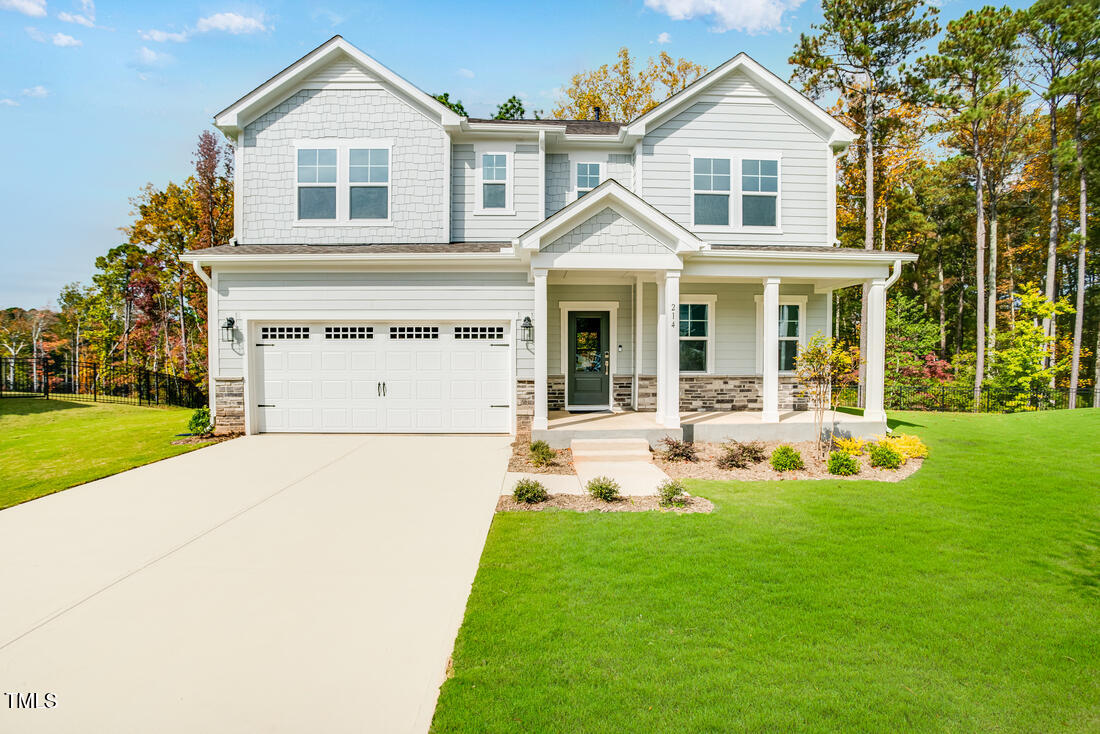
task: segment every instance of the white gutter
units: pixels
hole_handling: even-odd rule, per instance
[[[844,248],[837,248],[826,252],[807,252],[803,251],[783,252],[775,250],[762,251],[758,250],[723,250],[715,249],[699,250],[689,256],[693,258],[749,260],[807,260],[828,261],[845,260],[879,262],[891,262],[897,264],[904,262],[917,262],[918,256],[913,253],[885,253]]]
[[[902,266],[902,258],[898,258],[894,261],[892,273],[885,283],[885,288],[888,290],[891,285],[900,277]]]
[[[242,262],[257,263],[284,262],[423,262],[427,261],[498,262],[507,261],[516,259],[513,250],[503,249],[497,253],[427,253],[405,254],[401,253],[369,254],[342,253],[318,254],[309,253],[295,254],[252,254],[203,256],[196,253],[186,253],[181,256],[182,260],[190,262],[197,268],[199,264],[236,263]]]
[[[200,261],[196,259],[191,261],[193,269],[198,276],[205,284],[208,288],[212,288],[212,281],[202,268]],[[181,259],[187,260],[188,258],[185,257]]]

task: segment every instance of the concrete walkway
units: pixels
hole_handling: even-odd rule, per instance
[[[282,436],[241,438],[0,511],[0,732],[426,732],[491,519],[509,454],[508,437]],[[3,692],[37,693],[40,709],[15,709]],[[45,709],[45,693],[52,693],[57,705]]]

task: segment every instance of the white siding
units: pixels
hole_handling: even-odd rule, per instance
[[[416,319],[418,312],[446,312],[459,321],[466,312],[506,312],[513,321],[533,311],[533,287],[524,273],[479,273],[439,272],[400,273],[342,272],[294,272],[262,273],[218,272],[218,324],[227,316],[241,318],[244,313],[296,313],[303,319],[324,319],[326,314],[336,311],[361,313],[364,320],[372,320],[372,314],[382,311],[407,313],[407,319]],[[244,342],[227,343],[219,341],[219,377],[242,377]],[[517,347],[517,378],[532,378],[533,357],[531,345],[518,342]]]
[[[286,244],[436,243],[449,241],[446,195],[446,156],[450,143],[442,127],[385,89],[302,89],[248,125],[244,132],[243,170],[237,172],[243,183],[243,231],[237,235],[242,244]],[[297,225],[296,155],[293,141],[312,138],[349,138],[388,139],[393,141],[390,175],[392,225]],[[333,69],[337,76],[348,73]]]
[[[710,242],[740,244],[827,244],[828,191],[827,144],[820,136],[801,122],[779,101],[765,95],[743,74],[734,74],[691,106],[646,135],[643,142],[644,198],[667,215]],[[691,187],[690,150],[700,148],[726,148],[781,152],[781,233],[756,232],[744,233],[711,231],[695,227],[691,219]],[[731,212],[740,208],[733,204]]]
[[[514,151],[511,180],[514,187],[512,215],[475,215],[475,194],[478,174],[475,164],[475,150],[473,144],[456,144],[452,146],[451,236],[454,241],[508,241],[540,222],[545,217],[539,210],[539,187],[546,185],[539,177],[539,152],[537,144],[503,142],[495,148],[505,152]]]

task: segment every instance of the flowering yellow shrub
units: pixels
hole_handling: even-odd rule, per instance
[[[851,438],[835,438],[834,441],[836,448],[852,456],[859,456],[863,454],[867,441],[864,439],[853,437]]]
[[[918,436],[909,434],[897,434],[886,439],[897,451],[907,458],[924,458],[928,456],[928,449]]]

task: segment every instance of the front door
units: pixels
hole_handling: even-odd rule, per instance
[[[609,314],[605,312],[569,312],[569,357],[567,373],[568,388],[567,403],[569,407],[605,407],[610,405],[609,392],[610,383]]]

